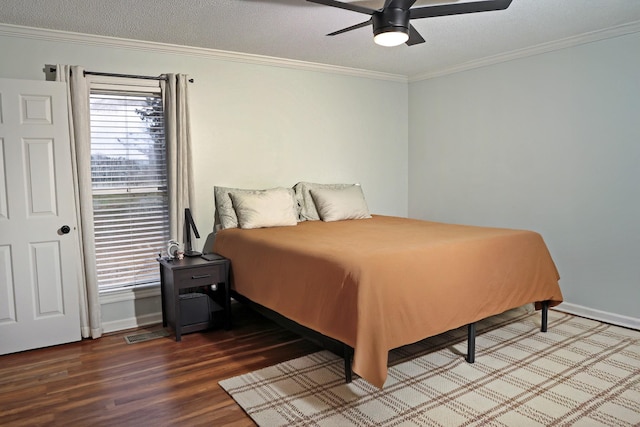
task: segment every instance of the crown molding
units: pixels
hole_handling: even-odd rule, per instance
[[[251,54],[204,48],[128,39],[79,33],[6,24],[0,24],[0,36],[5,36],[85,45],[107,47],[195,57],[218,60],[286,68],[293,69],[337,74],[356,77],[407,83],[407,76],[318,63],[287,59]]]
[[[640,32],[640,20],[629,23],[568,38],[478,59],[454,66],[410,76],[400,75],[332,65],[220,50],[103,36],[6,24],[0,24],[0,36],[4,36],[97,46],[180,55],[226,61],[327,73],[404,83],[421,81],[482,67],[603,40]]]
[[[451,67],[415,75],[409,77],[407,81],[412,82],[421,81],[482,67],[540,54],[572,47],[580,45],[640,32],[640,20],[601,30],[590,32],[575,36],[526,48],[503,53],[468,62]]]

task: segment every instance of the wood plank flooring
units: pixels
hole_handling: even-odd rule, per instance
[[[184,335],[181,342],[175,342],[173,336],[128,345],[123,336],[142,331],[129,331],[105,336],[97,340],[91,340],[9,355],[0,356],[0,426],[199,426],[254,426],[253,422],[219,385],[218,381],[317,351],[317,346],[280,327],[240,304],[233,304],[234,327],[231,331],[215,330]]]

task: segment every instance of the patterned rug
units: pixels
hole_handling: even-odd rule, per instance
[[[573,425],[578,426],[640,426],[640,332],[610,325],[554,311],[549,311],[549,332],[540,333],[540,313],[520,308],[478,323],[475,364],[466,364],[466,327],[437,336],[391,352],[388,378],[382,390],[357,377],[351,384],[344,384],[343,360],[329,352],[323,351],[220,382],[220,384],[259,426],[535,426]]]

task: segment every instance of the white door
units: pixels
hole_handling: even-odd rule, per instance
[[[75,219],[65,83],[0,79],[0,354],[4,354],[80,340],[77,264],[78,245]]]

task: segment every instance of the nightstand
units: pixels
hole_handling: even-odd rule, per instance
[[[230,292],[228,279],[229,273],[230,261],[223,257],[210,261],[204,259],[200,257],[186,257],[182,260],[174,259],[158,259],[160,265],[163,326],[171,325],[175,331],[176,341],[181,341],[181,334],[208,329],[213,325],[213,311],[218,307],[222,307],[223,323],[226,330],[231,328]],[[201,313],[195,315],[182,311],[196,308]],[[188,289],[196,289],[198,293],[187,293]],[[192,320],[185,324],[184,320],[190,316]],[[212,290],[210,285],[215,285],[216,291]],[[206,298],[201,294],[206,294]]]

